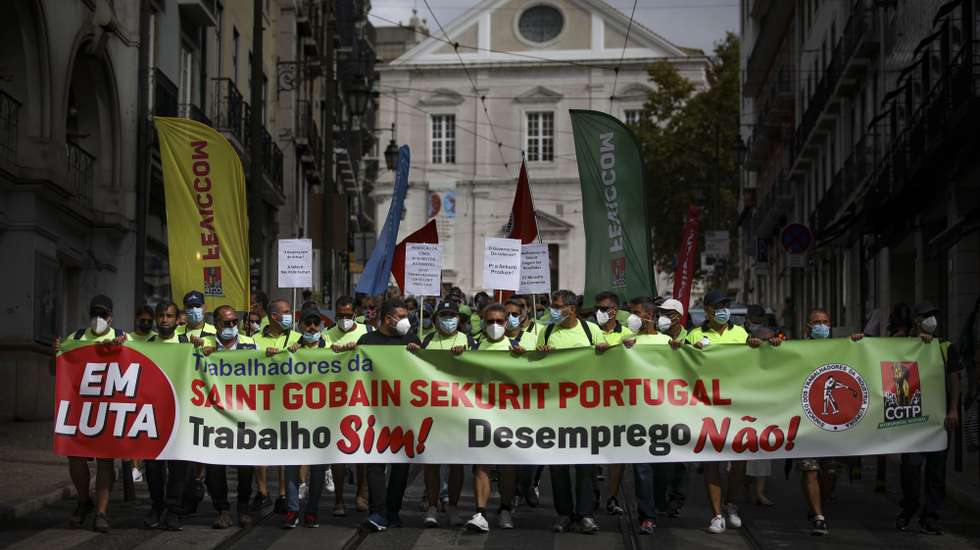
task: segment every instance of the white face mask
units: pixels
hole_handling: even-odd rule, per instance
[[[598,309],[595,314],[596,319],[597,323],[601,326],[605,325],[610,319],[609,314]]]
[[[666,316],[662,315],[658,317],[657,324],[657,330],[661,333],[665,333],[669,331],[671,327],[672,323],[670,318]]]
[[[495,324],[490,324],[485,327],[485,332],[490,339],[495,341],[501,339],[504,335],[505,331],[505,327],[501,325]]]
[[[402,335],[402,336],[408,333],[411,327],[411,321],[406,317],[398,321],[394,327],[397,334]]]
[[[355,323],[353,319],[348,318],[340,319],[338,324],[341,331],[348,332],[353,329]]]
[[[938,325],[938,322],[935,316],[931,316],[924,319],[920,322],[920,327],[925,333],[931,334],[935,331]]]
[[[109,325],[107,321],[101,317],[96,316],[91,319],[90,323],[90,327],[93,333],[100,336],[107,332]]]
[[[643,325],[643,321],[640,317],[635,314],[630,314],[627,320],[627,326],[631,331],[635,332],[639,332]]]
[[[256,333],[259,332],[260,328],[260,323],[256,322],[251,322],[250,325],[252,333]]]

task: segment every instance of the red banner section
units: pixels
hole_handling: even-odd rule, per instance
[[[689,205],[677,259],[674,277],[673,297],[681,302],[684,307],[685,315],[682,322],[686,323],[688,312],[696,255],[698,234],[700,218],[700,209],[694,205]]]

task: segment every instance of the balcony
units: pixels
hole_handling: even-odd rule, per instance
[[[281,193],[283,192],[283,156],[280,148],[274,142],[271,136],[267,130],[263,127],[262,132],[262,168],[265,174],[270,180],[275,188]]]
[[[299,100],[297,104],[298,117],[297,122],[296,142],[301,161],[309,179],[314,183],[319,180],[319,167],[321,163],[322,148],[320,138],[320,133],[313,115],[313,106],[309,100]]]
[[[315,10],[317,6],[313,5],[311,6],[309,2],[297,2],[295,9],[295,17],[297,28],[297,34],[301,37],[312,36],[312,27],[310,19],[310,9]]]
[[[194,104],[180,104],[179,106],[178,113],[180,117],[194,120],[208,126],[211,126],[211,120],[205,114],[201,108]]]
[[[153,114],[159,116],[174,117],[178,116],[179,109],[178,102],[178,87],[158,68],[154,68],[150,76],[151,80],[151,84],[150,88],[152,92],[151,102]]]
[[[250,141],[249,137],[250,129],[250,105],[244,101],[243,97],[232,80],[228,78],[212,78],[213,86],[212,112],[211,119],[216,129],[233,138],[233,143],[241,154],[247,152]]]
[[[91,206],[93,202],[93,191],[94,169],[96,157],[86,151],[76,143],[69,141],[66,144],[67,176],[68,189],[81,199],[82,205]]]
[[[11,96],[0,90],[0,159],[9,162],[16,162],[17,158],[18,132],[20,103]]]
[[[795,9],[795,2],[781,0],[764,3],[755,3],[764,10],[765,15],[760,21],[758,27],[761,31],[756,38],[753,49],[746,62],[746,76],[743,88],[743,94],[750,97],[756,97],[762,88],[770,67],[782,48],[787,34],[792,35],[788,30],[792,22]]]
[[[217,25],[216,6],[216,0],[178,0],[178,4],[181,15],[186,17],[200,27],[213,27]]]
[[[784,170],[776,173],[771,183],[767,187],[760,187],[757,192],[765,190],[765,195],[758,199],[756,208],[752,218],[752,226],[755,234],[760,238],[767,238],[780,228],[785,222],[786,213],[791,209],[794,203],[794,199],[792,187],[793,181]]]

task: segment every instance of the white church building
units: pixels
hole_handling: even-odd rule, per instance
[[[651,85],[646,68],[656,60],[666,59],[698,87],[706,86],[710,61],[702,51],[679,47],[600,0],[483,0],[452,22],[442,21],[445,35],[435,21],[428,21],[430,35],[395,59],[378,67],[381,74],[379,126],[387,128],[394,124],[397,143],[410,145],[412,156],[409,188],[398,240],[435,218],[444,252],[443,281],[471,293],[482,289],[484,238],[505,236],[522,155],[526,160],[540,238],[549,245],[553,288],[584,290],[586,269],[581,196],[569,109],[591,109],[609,113],[629,123],[638,119]],[[378,230],[385,221],[393,188],[394,172],[382,173],[373,193]]]

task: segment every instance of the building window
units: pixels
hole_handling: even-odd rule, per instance
[[[557,38],[563,29],[564,19],[562,13],[554,7],[547,5],[536,5],[525,10],[520,16],[518,22],[518,28],[521,36],[526,40],[533,43],[541,44],[549,42]]]
[[[526,153],[528,162],[550,162],[554,160],[554,112],[529,112],[527,116],[527,128]]]
[[[624,123],[628,125],[634,125],[639,124],[642,114],[642,110],[628,109],[624,111]]]
[[[232,57],[233,79],[237,86],[239,75],[239,54],[240,36],[237,28],[233,28],[233,34]]]
[[[182,46],[180,51],[179,86],[178,92],[179,96],[178,104],[183,105],[187,105],[195,103],[193,95],[195,71],[194,55],[192,51],[187,48]]]
[[[432,115],[431,147],[433,164],[455,164],[455,115],[449,114],[447,115]]]

